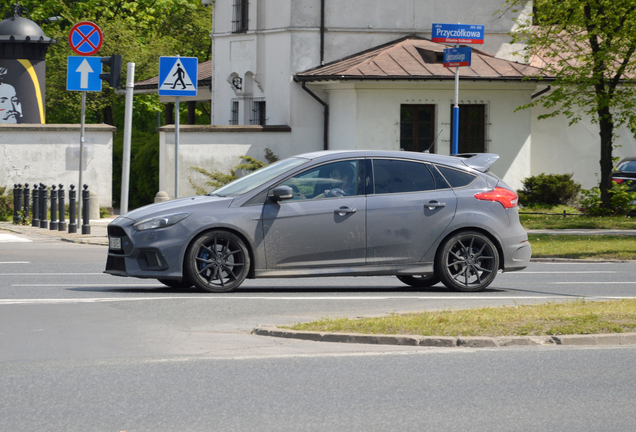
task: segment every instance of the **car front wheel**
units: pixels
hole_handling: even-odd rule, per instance
[[[483,290],[492,283],[499,267],[499,256],[497,248],[487,236],[475,231],[463,231],[447,239],[441,246],[440,252],[436,255],[435,272],[447,288],[459,291],[474,292]]]
[[[249,271],[250,263],[249,253],[244,243],[239,237],[232,233],[224,231],[211,231],[201,235],[191,244],[186,254],[185,270],[188,278],[198,289],[217,293],[234,291],[245,279]]]

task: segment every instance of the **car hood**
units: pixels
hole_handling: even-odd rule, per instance
[[[204,205],[208,209],[212,206],[220,208],[228,208],[235,197],[206,196],[194,196],[185,198],[181,198],[162,202],[148,205],[131,211],[115,219],[114,223],[121,218],[125,218],[137,222],[153,217],[179,213],[195,212],[198,207]]]

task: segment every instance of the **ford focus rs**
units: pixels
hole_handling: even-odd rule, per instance
[[[481,291],[491,284],[498,273],[525,269],[531,257],[531,246],[519,221],[516,192],[488,170],[498,158],[494,153],[446,156],[423,153],[381,151],[327,151],[300,155],[275,163],[226,185],[207,195],[183,198],[142,207],[119,217],[108,225],[109,247],[105,272],[117,276],[153,278],[171,287],[194,287],[211,292],[230,292],[239,287],[246,278],[393,275],[406,284],[416,287],[428,287],[440,282],[450,289],[462,291]]]

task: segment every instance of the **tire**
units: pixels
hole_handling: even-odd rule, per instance
[[[483,291],[495,279],[499,265],[499,253],[492,241],[487,236],[475,231],[465,231],[456,234],[443,242],[435,261],[435,273],[447,288],[458,291],[469,292]]]
[[[188,280],[199,289],[210,292],[219,293],[233,291],[242,284],[248,274],[250,266],[250,259],[248,250],[243,241],[236,235],[226,231],[211,231],[201,235],[193,241],[186,253],[185,271]]]
[[[412,276],[396,276],[400,281],[410,286],[419,288],[430,287],[440,282],[440,279],[435,275],[414,275]]]
[[[179,289],[186,289],[192,287],[193,284],[191,283],[186,279],[181,280],[165,279],[158,279],[158,281],[167,286],[172,288]]]

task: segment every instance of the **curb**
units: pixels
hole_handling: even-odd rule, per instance
[[[273,326],[262,325],[253,329],[251,333],[255,335],[298,339],[319,342],[351,343],[381,345],[396,345],[452,348],[456,347],[477,348],[523,346],[545,346],[549,345],[582,346],[597,346],[636,345],[636,333],[584,335],[536,336],[475,337],[416,336],[412,335],[382,335],[299,331],[284,329]]]

